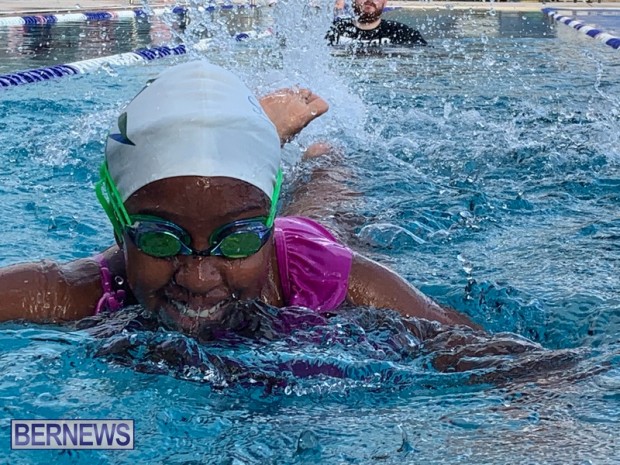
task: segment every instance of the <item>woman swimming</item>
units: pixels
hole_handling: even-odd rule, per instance
[[[247,87],[231,72],[202,60],[171,67],[147,85],[126,107],[108,135],[97,195],[113,226],[117,244],[94,257],[58,264],[47,261],[13,265],[0,270],[0,320],[24,319],[36,322],[54,322],[80,319],[104,310],[113,311],[136,302],[157,315],[169,327],[192,335],[209,325],[216,325],[224,318],[228,302],[256,299],[273,306],[304,306],[321,313],[332,312],[345,302],[360,306],[394,309],[404,315],[451,324],[475,325],[465,316],[439,306],[389,269],[356,253],[338,241],[332,233],[312,219],[301,216],[276,217],[276,209],[282,181],[280,147],[328,109],[327,102],[307,89],[276,91],[258,101]]]

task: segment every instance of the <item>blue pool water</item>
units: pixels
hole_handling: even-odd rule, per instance
[[[301,309],[239,308],[229,330],[202,344],[177,334],[158,331],[157,324],[134,308],[108,321],[93,319],[68,327],[4,324],[0,328],[0,420],[5,441],[0,453],[2,463],[307,464],[617,463],[620,452],[617,435],[620,419],[620,277],[620,66],[616,51],[563,25],[554,25],[541,13],[456,12],[443,9],[389,14],[422,30],[432,47],[364,56],[334,54],[320,45],[329,15],[293,4],[274,12],[279,39],[236,44],[222,24],[212,24],[216,39],[208,58],[235,68],[257,92],[292,84],[308,85],[331,102],[332,109],[286,149],[287,173],[304,177],[304,167],[293,168],[302,147],[317,138],[339,141],[350,171],[347,187],[362,194],[334,205],[333,216],[342,219],[353,247],[394,268],[432,297],[473,317],[490,335],[434,329],[369,309],[347,309],[328,321]],[[106,68],[97,73],[5,90],[0,97],[0,233],[3,243],[0,265],[41,258],[68,260],[93,254],[112,243],[112,233],[92,194],[107,128],[121,107],[151,77],[172,62],[164,60],[147,66]],[[12,418],[133,418],[136,422],[135,452],[10,452],[7,431]],[[437,371],[431,364],[439,360],[471,368],[461,373]],[[25,69],[32,58],[9,52],[12,70]],[[510,347],[506,355],[483,355],[490,345]],[[60,60],[67,51],[54,48]]]
[[[151,45],[169,44],[175,41],[175,34],[179,29],[180,19],[178,15],[171,15],[170,18],[153,17],[149,19],[142,17],[130,20],[69,22],[54,24],[29,24],[21,26],[0,26],[0,38],[2,42],[0,49],[0,73],[4,74],[20,70],[67,63],[126,52]]]

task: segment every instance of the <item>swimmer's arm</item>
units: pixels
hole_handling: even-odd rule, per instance
[[[92,315],[102,292],[99,266],[93,258],[86,258],[62,264],[49,261],[19,264],[0,269],[0,321],[22,319],[33,322],[57,322],[75,320]]]
[[[437,321],[443,324],[456,325],[466,325],[477,329],[480,328],[467,317],[453,310],[444,308],[422,293],[393,271],[373,261],[358,254],[354,254],[348,289],[347,301],[355,305],[370,306],[395,310],[405,316]]]

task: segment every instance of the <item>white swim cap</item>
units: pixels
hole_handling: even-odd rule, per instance
[[[142,186],[161,179],[180,176],[232,177],[249,183],[261,189],[271,200],[281,157],[280,141],[275,127],[264,112],[256,98],[240,79],[230,72],[206,61],[192,61],[165,70],[129,103],[111,130],[106,143],[106,156],[109,172],[124,202]]]

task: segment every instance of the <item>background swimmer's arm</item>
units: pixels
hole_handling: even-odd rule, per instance
[[[393,271],[373,261],[358,254],[354,254],[352,267],[349,282],[347,300],[354,305],[373,306],[379,308],[393,309],[405,316],[420,318],[437,321],[443,324],[457,325],[458,324],[465,325],[478,329],[479,327],[471,321],[468,317],[450,309],[443,308],[418,290]]]
[[[290,88],[286,89],[281,89],[270,93],[260,99],[260,104],[267,115],[276,127],[282,146],[294,137],[313,120],[328,111],[329,107],[326,101],[319,96],[312,93],[309,89],[297,88]]]
[[[19,264],[0,269],[0,321],[23,319],[34,322],[54,322],[75,320],[92,315],[102,292],[99,265],[91,258],[60,264],[49,261]]]

